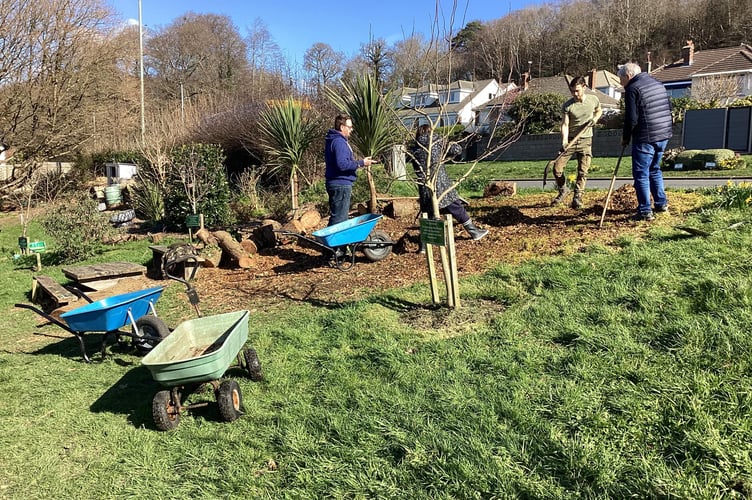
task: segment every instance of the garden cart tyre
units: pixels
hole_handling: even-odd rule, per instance
[[[154,346],[169,335],[170,331],[166,324],[158,317],[153,315],[145,315],[138,319],[133,330],[133,344],[138,350],[147,352],[154,348]]]
[[[180,423],[179,403],[173,402],[171,398],[171,390],[161,390],[155,394],[152,404],[152,411],[153,419],[157,429],[164,431],[174,429]]]
[[[380,261],[387,257],[392,251],[392,247],[391,240],[386,232],[380,231],[373,231],[368,237],[366,241],[368,245],[363,247],[363,254],[372,262]],[[374,243],[378,243],[380,242],[386,242],[382,245],[374,245]]]
[[[259,381],[263,379],[262,367],[259,358],[255,349],[251,348],[247,348],[243,350],[244,368],[248,373],[251,380],[255,381]]]
[[[219,408],[220,415],[223,421],[228,422],[232,422],[242,415],[242,396],[239,385],[235,380],[230,379],[222,382],[218,388],[216,397]]]

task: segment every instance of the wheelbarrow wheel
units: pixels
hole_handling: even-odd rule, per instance
[[[133,344],[138,350],[147,352],[154,348],[158,343],[169,335],[170,331],[166,324],[158,317],[153,315],[145,315],[138,319],[133,330]]]
[[[243,352],[243,356],[245,363],[244,367],[248,373],[251,380],[255,381],[259,381],[263,379],[262,369],[261,364],[259,358],[255,349],[251,348],[246,348]]]
[[[171,391],[167,390],[161,390],[155,394],[152,404],[152,412],[154,421],[157,429],[164,431],[174,429],[179,424],[180,416],[178,405],[173,402],[171,398]]]
[[[391,240],[386,232],[376,230],[371,233],[367,239],[368,245],[363,247],[363,253],[370,261],[375,262],[382,260],[388,256],[392,252]],[[373,243],[378,243],[380,242],[389,242],[382,245],[373,245]]]
[[[238,384],[235,380],[229,379],[221,383],[217,392],[217,401],[219,408],[220,415],[224,421],[229,422],[236,420],[242,413],[242,395]]]

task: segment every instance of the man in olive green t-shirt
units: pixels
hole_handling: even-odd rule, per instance
[[[564,168],[572,156],[576,155],[578,166],[574,197],[572,203],[572,208],[579,209],[583,207],[582,196],[586,184],[588,171],[592,156],[592,143],[593,129],[588,125],[592,120],[592,124],[596,124],[602,113],[599,100],[595,95],[585,93],[586,85],[584,77],[576,77],[570,82],[569,87],[573,97],[564,103],[562,107],[562,123],[561,128],[563,155],[554,164],[553,171],[558,189],[558,194],[551,204],[556,205],[562,202],[568,192],[564,172]],[[586,128],[574,143],[569,144],[579,132]]]

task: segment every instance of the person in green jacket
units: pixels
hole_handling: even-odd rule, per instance
[[[562,107],[562,122],[561,126],[562,146],[563,155],[554,163],[553,172],[559,194],[552,200],[552,205],[560,204],[568,193],[564,171],[566,165],[572,156],[576,156],[578,165],[574,196],[571,207],[580,210],[583,206],[582,197],[585,187],[592,156],[592,143],[593,131],[592,126],[601,118],[602,110],[598,98],[594,95],[585,93],[587,86],[584,77],[575,77],[569,84],[570,91],[573,97],[565,102]],[[572,142],[577,134],[580,134],[576,141]]]

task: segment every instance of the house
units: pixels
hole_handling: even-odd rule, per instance
[[[503,93],[502,88],[495,79],[489,79],[476,82],[464,80],[459,80],[446,85],[429,84],[419,88],[406,88],[402,90],[399,100],[397,112],[399,118],[408,129],[413,129],[422,124],[431,122],[440,126],[452,126],[458,124],[464,125],[467,131],[473,131],[478,123],[478,110],[486,103]]]
[[[697,88],[698,84],[704,80],[731,77],[738,81],[738,97],[752,95],[752,47],[745,44],[733,47],[703,50],[695,50],[694,44],[690,39],[683,48],[681,58],[673,63],[662,66],[652,71],[648,70],[652,76],[662,83],[671,97],[681,97],[690,96],[692,87]]]
[[[607,80],[599,81],[598,76],[600,72],[593,70],[587,79],[591,81],[596,80],[596,85],[602,85],[603,88],[619,96],[616,98],[600,90],[590,88],[586,89],[586,94],[595,95],[599,100],[604,116],[619,112],[619,101],[622,90],[621,85],[615,87],[612,80]],[[569,99],[571,95],[569,84],[573,77],[568,75],[560,75],[558,76],[538,78],[529,80],[523,91],[533,93],[548,93],[559,94]]]
[[[509,108],[519,93],[520,89],[515,83],[509,83],[503,85],[496,97],[482,104],[475,109],[475,122],[472,131],[483,134],[492,133],[495,127],[512,120],[507,113]]]
[[[623,92],[623,88],[619,78],[617,75],[606,70],[598,70],[594,69],[586,76],[588,85],[591,89],[599,91],[618,101],[620,100]]]

